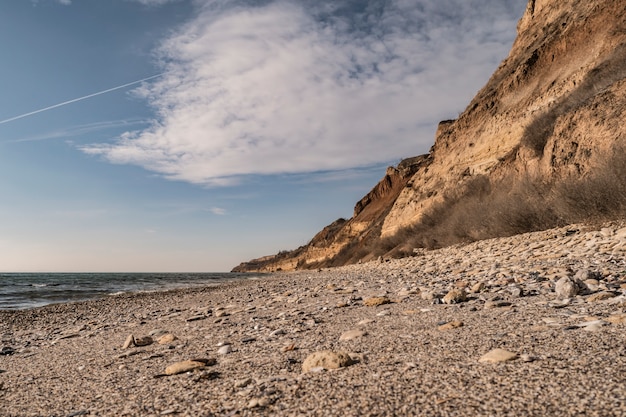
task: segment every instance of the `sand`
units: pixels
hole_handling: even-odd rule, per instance
[[[626,416],[626,229],[618,223],[599,228],[576,226],[418,253],[413,258],[380,261],[327,270],[279,274],[259,280],[242,281],[217,287],[114,296],[102,300],[56,305],[16,312],[0,311],[0,416],[231,416],[235,415],[328,416],[422,415],[427,416]]]

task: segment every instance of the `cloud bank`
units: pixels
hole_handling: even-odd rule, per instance
[[[507,54],[515,34],[515,26],[525,7],[525,0],[450,0],[242,1],[197,1],[197,16],[163,42],[157,53],[165,75],[135,91],[155,109],[156,119],[147,129],[126,132],[112,143],[84,147],[84,152],[100,155],[114,163],[138,165],[174,180],[211,185],[231,184],[245,176],[338,170],[391,161],[425,152],[432,142],[437,121],[458,114]]]

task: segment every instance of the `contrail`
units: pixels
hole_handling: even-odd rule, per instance
[[[20,119],[43,112],[60,107],[97,96],[104,94],[127,87],[136,84],[150,80],[164,75],[164,73],[154,75],[146,78],[128,83],[118,86],[77,98],[60,103],[37,110],[16,116],[10,118],[5,120],[0,121],[0,125],[3,124]]]

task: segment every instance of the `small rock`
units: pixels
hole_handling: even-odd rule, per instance
[[[171,343],[178,339],[177,338],[174,334],[168,333],[161,336],[157,339],[157,343],[162,345],[166,345]]]
[[[605,320],[608,322],[614,324],[626,324],[626,314],[617,314],[615,315],[610,316]]]
[[[186,319],[187,322],[191,322],[196,321],[203,320],[207,318],[207,316],[203,315],[195,315],[197,316],[193,316]]]
[[[485,288],[485,286],[483,282],[478,282],[471,287],[470,292],[476,294],[474,293],[478,293],[484,290]]]
[[[221,355],[225,355],[230,353],[232,352],[232,348],[231,345],[228,344],[223,346],[218,349],[217,353]]]
[[[153,339],[149,336],[143,336],[145,337],[135,338],[134,341],[135,346],[141,347],[142,346],[147,346],[153,343]]]
[[[438,330],[443,331],[445,331],[454,329],[462,327],[464,323],[460,321],[453,321],[443,324],[438,327]]]
[[[281,349],[282,352],[286,352],[293,351],[297,349],[296,345],[293,343],[286,345]]]
[[[593,323],[592,323],[583,327],[583,330],[591,332],[599,331],[602,327],[602,324],[600,323],[595,322]]]
[[[566,299],[571,298],[577,295],[579,291],[579,286],[575,281],[568,277],[561,277],[557,282],[555,286],[555,291],[558,299]]]
[[[271,337],[273,337],[286,334],[285,330],[281,329],[278,329],[273,331],[268,335]]]
[[[252,398],[248,404],[247,408],[252,409],[250,408],[264,407],[269,406],[270,402],[268,398]]]
[[[157,339],[164,335],[169,333],[167,330],[163,329],[156,329],[149,332],[149,336],[150,336]]]
[[[587,302],[596,302],[613,298],[617,295],[616,294],[610,291],[604,291],[593,294],[586,299]]]
[[[580,270],[575,274],[574,279],[581,282],[588,280],[597,280],[595,281],[602,279],[602,273],[598,271],[594,271],[586,270],[582,269],[584,270]]]
[[[363,305],[373,307],[391,303],[390,299],[386,297],[371,297],[366,299],[363,301]]]
[[[401,314],[409,316],[410,315],[414,315],[419,313],[419,311],[417,310],[403,310]]]
[[[584,283],[587,289],[587,291],[592,292],[594,292],[598,290],[599,288],[599,281],[595,279],[587,279],[589,280],[585,280]]]
[[[351,330],[346,332],[345,332],[340,336],[339,340],[342,341],[346,341],[356,339],[364,336],[368,333],[362,330]]]
[[[131,333],[126,339],[122,347],[122,349],[127,349],[131,347],[135,346],[135,340],[133,335]]]
[[[302,368],[303,373],[308,372],[314,368],[319,367],[326,369],[336,369],[349,366],[355,363],[349,355],[344,352],[322,351],[318,351],[308,356],[303,363]]]
[[[443,302],[446,304],[457,304],[463,302],[467,300],[467,297],[465,291],[461,289],[453,289],[447,293],[443,298]]]
[[[217,361],[214,359],[192,359],[194,360],[181,361],[168,366],[165,371],[165,375],[174,375],[190,371],[201,368],[207,366],[214,365]]]
[[[518,354],[502,349],[498,349],[491,350],[491,351],[482,356],[479,360],[479,362],[484,363],[496,363],[514,360],[518,358]]]
[[[503,301],[497,300],[499,301],[486,301],[484,305],[484,309],[491,309],[505,307],[513,305],[509,302]]]
[[[0,355],[4,355],[8,356],[9,355],[13,355],[16,351],[15,349],[9,346],[4,346],[0,351]]]
[[[524,354],[520,356],[520,360],[527,363],[532,362],[536,359],[530,355],[526,354]]]
[[[513,298],[518,298],[523,296],[523,290],[518,286],[509,286],[507,289]]]
[[[249,385],[254,382],[252,378],[244,378],[246,379],[239,380],[234,383],[235,388],[243,388]]]
[[[186,361],[178,362],[168,366],[165,371],[166,375],[173,375],[182,373],[190,371],[196,369],[204,367],[206,365],[202,362],[188,360]]]
[[[407,288],[403,288],[397,293],[399,297],[406,297],[406,296],[418,294],[419,291],[414,289]]]

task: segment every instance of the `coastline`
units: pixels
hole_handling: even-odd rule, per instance
[[[0,400],[3,416],[295,415],[586,415],[611,416],[626,415],[626,362],[624,331],[626,327],[626,231],[623,224],[609,224],[604,227],[574,226],[422,252],[413,257],[324,270],[281,273],[209,287],[117,295],[98,300],[52,305],[28,310],[0,311]],[[345,352],[355,364],[337,369],[317,367],[302,373],[308,356],[321,351]],[[169,365],[196,359],[196,370],[166,376]],[[506,361],[491,363],[483,356],[497,347],[513,354]],[[166,333],[174,336],[159,344]],[[123,349],[131,334],[134,342]]]

